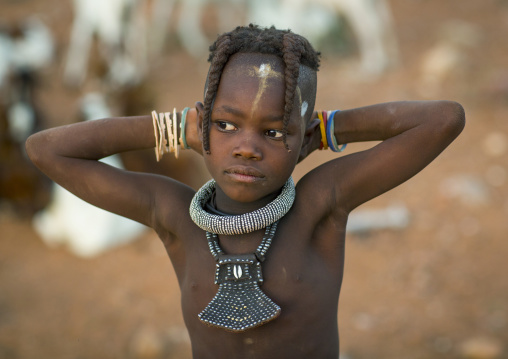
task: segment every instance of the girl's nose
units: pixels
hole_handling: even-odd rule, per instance
[[[243,136],[233,150],[233,156],[238,157],[242,157],[246,159],[261,160],[262,158],[262,152],[256,138],[253,136]]]

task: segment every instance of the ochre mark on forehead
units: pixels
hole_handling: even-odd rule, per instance
[[[251,111],[251,117],[257,109],[260,101],[264,93],[268,87],[268,80],[273,78],[274,79],[284,79],[283,74],[278,71],[273,70],[270,63],[262,63],[259,67],[253,66],[253,68],[249,70],[249,75],[257,77],[261,80],[260,81],[257,94],[253,103]]]
[[[268,79],[280,79],[284,80],[284,75],[280,72],[272,69],[271,63],[263,63],[258,67],[254,66],[247,72],[251,76],[260,78],[260,83],[256,97],[252,106],[251,117],[258,107],[261,99],[264,93],[268,87]],[[299,106],[301,106],[302,102],[300,89],[297,85],[296,91],[298,96],[299,102]]]
[[[249,74],[252,76],[254,75],[258,77],[263,79],[266,78],[266,79],[275,78],[283,79],[284,77],[282,73],[276,70],[272,69],[272,65],[269,63],[263,63],[258,67],[254,66],[249,70]]]

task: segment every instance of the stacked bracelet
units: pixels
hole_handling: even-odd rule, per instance
[[[326,127],[327,129],[326,121],[323,115],[325,113],[320,111],[318,113],[318,117],[320,121],[321,140],[320,149],[321,150],[325,149],[324,150],[328,149],[328,142],[326,134]]]
[[[343,144],[342,146],[339,146],[336,139],[334,131],[334,116],[339,110],[334,111],[318,111],[318,117],[320,121],[321,142],[320,146],[320,150],[331,148],[330,149],[335,152],[342,152],[346,148],[347,144]]]
[[[174,108],[173,113],[173,145],[175,156],[175,158],[178,158],[179,154],[179,150],[180,148],[178,145],[178,140],[179,142],[177,128],[178,128],[177,123],[177,117],[176,108]]]
[[[159,139],[158,134],[158,126],[159,128],[158,121],[158,116],[156,112],[157,111],[152,111],[152,117],[154,130],[155,142],[155,151],[157,163],[160,159],[159,148],[158,143]]]
[[[174,153],[176,158],[178,158],[180,146],[184,149],[189,149],[185,136],[185,122],[187,113],[190,108],[185,108],[183,112],[182,112],[180,125],[178,125],[178,116],[175,108],[172,113],[168,112],[157,114],[157,111],[152,111],[152,117],[154,129],[156,161],[159,162],[165,152]],[[179,137],[178,130],[180,128],[180,135]]]
[[[180,125],[180,142],[182,149],[190,149],[186,141],[185,130],[187,112],[191,108],[187,107],[182,111],[182,113]]]
[[[166,151],[169,152],[171,151],[172,136],[172,132],[168,131],[166,131],[166,137],[167,141],[166,146]],[[172,120],[169,112],[165,112],[164,115],[166,125],[166,129],[168,129],[168,130],[172,128]]]
[[[331,112],[328,118],[327,129],[326,131],[328,143],[331,150],[335,152],[341,152],[346,148],[347,144],[343,144],[342,146],[339,146],[336,139],[334,129],[334,117],[337,112],[339,112],[339,110],[334,110],[336,111],[331,111]]]
[[[159,144],[158,151],[161,159],[167,141],[165,136],[166,128],[164,120],[164,116],[161,112],[161,114],[159,114],[159,119],[158,124],[159,122],[160,126],[158,126],[159,134]]]

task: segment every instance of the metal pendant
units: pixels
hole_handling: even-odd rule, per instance
[[[200,320],[209,325],[235,332],[241,332],[261,325],[280,316],[281,308],[276,304],[260,289],[259,284],[263,282],[261,264],[255,254],[235,255],[227,255],[222,253],[217,256],[215,283],[220,285],[218,292],[209,304],[199,315]]]

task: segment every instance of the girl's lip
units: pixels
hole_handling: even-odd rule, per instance
[[[265,177],[262,173],[252,167],[236,166],[225,170],[225,173],[236,181],[241,182],[247,182],[252,183],[261,180]]]

